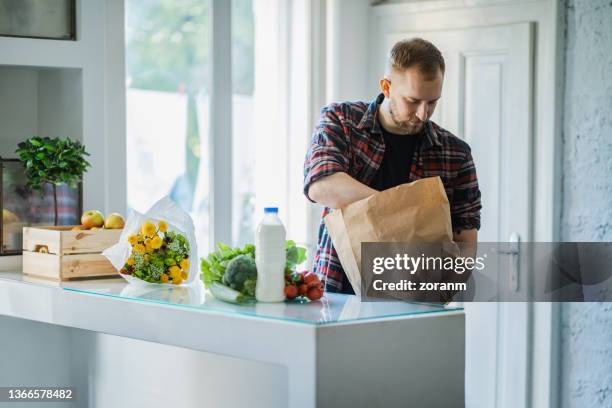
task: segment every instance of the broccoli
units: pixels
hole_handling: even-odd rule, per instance
[[[256,278],[252,278],[254,279],[247,279],[244,283],[242,293],[246,295],[246,296],[255,297],[256,283],[257,282]]]
[[[256,264],[253,258],[249,255],[239,255],[229,261],[224,275],[223,276],[223,284],[239,291],[243,290],[246,281],[255,281],[257,277],[257,273]],[[248,290],[251,291],[251,284],[248,284]]]

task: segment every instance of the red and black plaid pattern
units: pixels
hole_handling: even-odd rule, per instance
[[[371,183],[383,160],[385,145],[377,117],[378,107],[385,97],[381,94],[369,104],[362,102],[333,103],[322,109],[319,123],[315,130],[305,159],[304,170],[304,194],[312,201],[308,195],[309,186],[320,178],[338,172],[344,172],[359,181],[367,185]],[[426,125],[424,138],[419,148],[415,150],[409,177],[410,182],[423,178],[439,176],[443,183],[450,203],[453,231],[480,228],[481,195],[478,185],[476,172],[469,145],[465,142],[429,120]],[[325,225],[322,219],[319,230],[318,246],[314,261],[313,271],[322,276],[326,286],[330,285],[332,290],[342,290],[346,279],[342,268]],[[322,218],[329,214],[330,208],[324,208]]]

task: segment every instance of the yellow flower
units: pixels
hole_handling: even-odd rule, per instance
[[[163,273],[162,273],[160,277],[161,282],[163,283],[167,283],[169,280],[169,276],[167,274]]]
[[[156,233],[156,228],[154,224],[150,222],[146,222],[142,224],[141,229],[141,234],[146,237],[153,237]]]
[[[181,273],[181,277],[184,281],[185,280],[188,278],[188,273],[186,271],[182,271]]]
[[[174,279],[181,276],[181,270],[176,266],[171,266],[168,270],[170,276]]]
[[[145,253],[146,248],[145,247],[145,246],[141,244],[137,244],[133,246],[133,251],[139,253]]]
[[[181,259],[180,265],[181,269],[185,270],[189,269],[189,260],[187,259],[183,259],[182,261]]]
[[[160,236],[156,235],[151,241],[151,247],[154,249],[159,249],[162,245],[163,242]]]
[[[151,252],[152,249],[151,244],[151,239],[147,238],[146,240],[145,238],[144,244],[147,251],[147,252]]]
[[[132,266],[136,263],[135,262],[133,258],[131,257],[129,257],[126,263],[128,264],[126,265]]]
[[[158,223],[159,231],[162,232],[166,232],[168,227],[166,222],[160,220]]]
[[[130,235],[129,235],[127,239],[128,241],[132,246],[138,243],[138,237],[136,235],[132,234]]]
[[[180,276],[178,277],[173,278],[173,284],[174,284],[178,285],[182,283],[182,281],[183,281],[181,277]]]

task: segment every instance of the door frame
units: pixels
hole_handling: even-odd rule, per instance
[[[532,144],[531,148],[532,184],[531,232],[526,241],[541,242],[558,241],[560,224],[561,162],[561,141],[564,63],[564,7],[560,0],[473,0],[468,3],[464,0],[430,0],[415,2],[392,2],[381,1],[371,6],[369,26],[371,34],[382,32],[380,28],[390,26],[392,17],[402,16],[404,31],[414,31],[457,29],[481,26],[527,22],[533,22],[535,26],[534,84],[532,102],[536,114],[532,115]],[[517,389],[524,390],[524,406],[539,407],[556,407],[558,401],[557,392],[560,310],[559,305],[554,303],[528,303],[520,315],[528,323],[512,336],[526,347],[517,354],[526,360],[521,365],[527,368],[517,376],[501,376],[497,394],[508,395],[508,391]],[[368,83],[377,84],[381,74],[377,64],[388,50],[378,50],[375,43],[377,35],[369,35],[371,54]],[[378,91],[372,87],[372,95]],[[500,322],[507,325],[512,322]]]

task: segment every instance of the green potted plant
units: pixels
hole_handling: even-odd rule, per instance
[[[28,187],[34,190],[39,190],[42,196],[44,185],[48,183],[53,186],[54,209],[54,225],[58,225],[57,185],[66,184],[73,188],[76,188],[90,164],[84,157],[90,155],[85,151],[85,147],[78,141],[69,139],[33,137],[23,142],[19,143],[16,152],[25,169]]]

